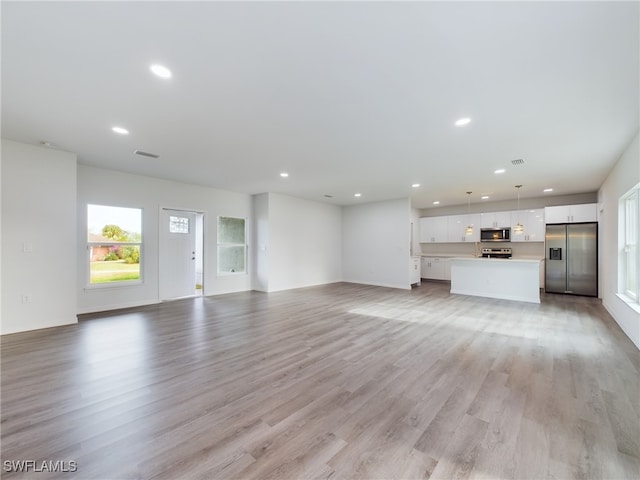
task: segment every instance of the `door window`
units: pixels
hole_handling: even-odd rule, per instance
[[[169,221],[169,227],[170,233],[189,234],[190,230],[190,225],[189,218],[186,217],[170,216]]]

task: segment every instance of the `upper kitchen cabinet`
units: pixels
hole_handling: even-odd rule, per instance
[[[481,228],[491,228],[506,227],[511,225],[511,212],[490,212],[481,214]]]
[[[524,210],[511,212],[511,242],[543,242],[545,238],[545,220],[544,209],[537,209],[533,210]],[[523,225],[524,229],[523,234],[517,235],[513,229],[518,221]]]
[[[478,242],[480,239],[480,230],[481,218],[480,214],[463,214],[448,216],[447,228],[448,232],[447,237],[447,242]],[[468,225],[473,226],[473,231],[472,235],[467,236],[465,232]]]
[[[597,207],[595,203],[591,204],[570,205],[546,207],[544,213],[546,224],[563,223],[593,222],[597,221]]]
[[[448,233],[447,226],[447,216],[439,216],[437,217],[420,217],[420,243],[437,243],[447,242],[447,237]]]

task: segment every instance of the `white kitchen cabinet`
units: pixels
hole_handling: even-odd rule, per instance
[[[459,215],[452,215],[448,217],[447,228],[448,232],[447,237],[447,242],[476,242],[480,240],[480,230],[481,218],[480,214],[463,214]],[[473,235],[468,236],[464,233],[468,225],[473,226]]]
[[[421,264],[421,276],[426,279],[445,280],[450,280],[450,266],[448,258],[438,257],[422,257]]]
[[[481,228],[493,228],[506,227],[511,225],[511,212],[490,212],[481,214]]]
[[[527,219],[528,225],[525,226],[526,241],[541,242],[545,240],[546,225],[545,222],[544,209],[536,209],[527,211]]]
[[[443,271],[444,276],[443,280],[451,281],[451,268],[450,259],[446,258],[441,260],[444,266]]]
[[[532,210],[524,210],[511,212],[511,242],[543,242],[545,237],[545,220],[544,209],[536,209]],[[518,235],[514,232],[514,228],[519,219],[519,221],[524,227],[524,234]]]
[[[530,259],[491,259],[464,257],[458,257],[451,260],[452,268],[451,277],[451,293],[519,301],[523,302],[540,303],[540,287],[539,283],[540,271],[540,260]]]
[[[410,264],[410,286],[415,284],[420,285],[421,281],[421,257],[415,256],[411,257]]]
[[[553,206],[545,208],[545,221],[547,224],[562,223],[597,222],[597,205],[593,203],[591,204],[568,205],[562,206]]]
[[[597,204],[593,203],[594,204],[587,204],[575,205],[571,206],[570,214],[571,218],[571,222],[597,222]]]
[[[438,216],[436,217],[420,217],[420,243],[441,243],[447,241],[447,216]]]
[[[421,257],[421,278],[429,278],[427,277],[429,266],[429,262],[430,258],[428,257],[423,257],[425,256]]]

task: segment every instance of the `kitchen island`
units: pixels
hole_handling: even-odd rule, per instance
[[[451,271],[451,293],[536,303],[540,303],[540,271],[541,259],[519,259],[511,258],[507,259],[491,258],[457,257],[450,259]]]

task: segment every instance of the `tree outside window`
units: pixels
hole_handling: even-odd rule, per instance
[[[120,283],[125,282],[139,283],[141,279],[142,221],[142,210],[137,208],[130,208],[95,205],[89,204],[87,211],[88,228],[87,237],[87,247],[89,254],[89,285]]]

